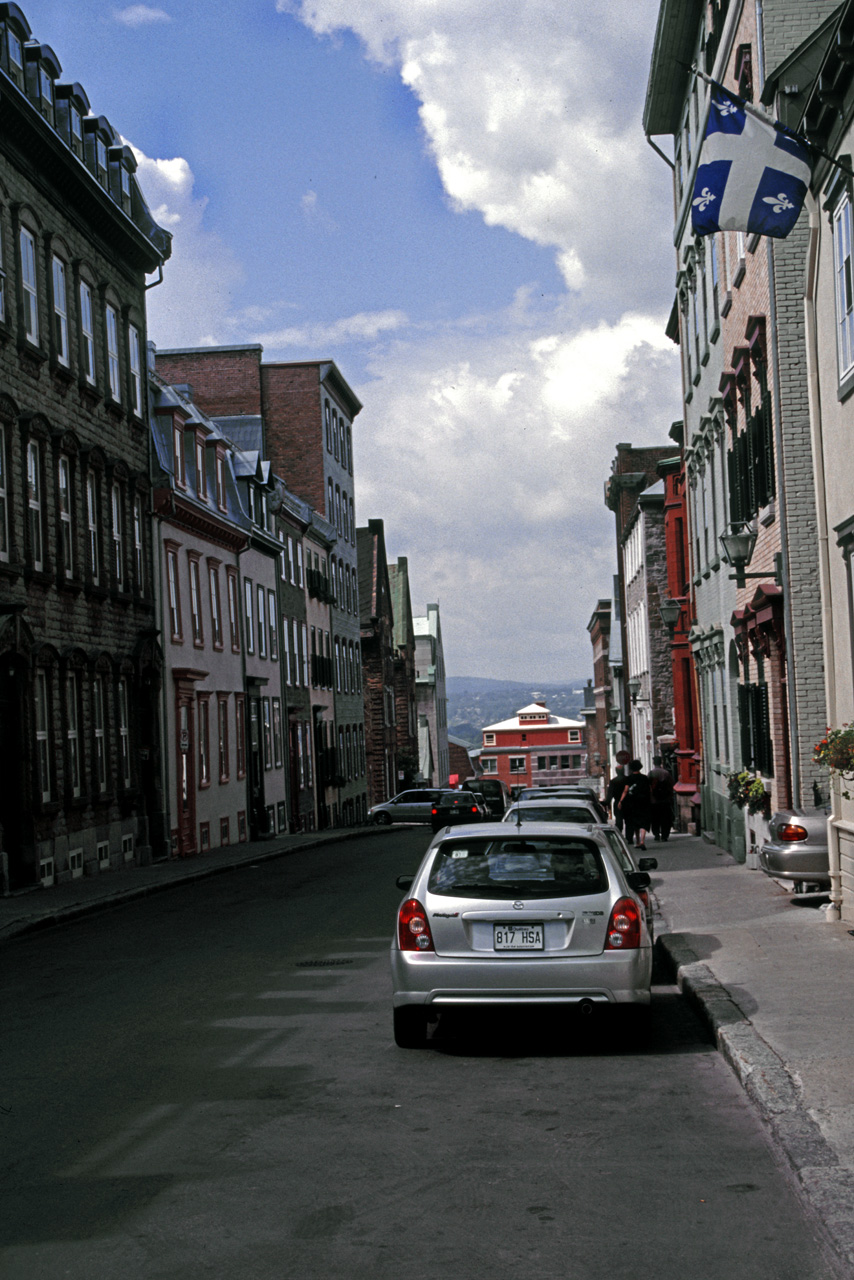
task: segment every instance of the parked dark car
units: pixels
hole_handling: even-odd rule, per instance
[[[483,796],[489,817],[500,820],[510,802],[510,793],[506,783],[497,778],[488,778],[483,776],[479,778],[471,778],[462,783],[462,789],[477,793]]]
[[[475,823],[487,821],[488,817],[483,801],[468,791],[457,791],[443,792],[432,808],[432,828],[435,833],[446,826],[467,823]]]
[[[795,893],[826,890],[830,885],[827,831],[827,812],[823,807],[813,810],[783,810],[774,813],[770,823],[770,836],[761,848],[759,862],[763,872],[775,879],[792,883]]]

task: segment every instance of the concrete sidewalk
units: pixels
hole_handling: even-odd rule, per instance
[[[171,859],[146,866],[130,865],[90,877],[86,876],[48,889],[36,888],[0,898],[0,942],[37,929],[65,923],[81,916],[105,910],[172,887],[288,855],[301,850],[393,831],[394,827],[337,828],[305,834],[289,835],[217,849],[186,859]]]
[[[819,904],[798,904],[782,887],[759,871],[749,871],[720,849],[696,837],[674,836],[666,845],[648,839],[648,854],[659,858],[652,884],[660,913],[657,928],[659,943],[684,994],[693,1001],[709,1025],[717,1043],[770,1128],[776,1144],[792,1168],[805,1199],[821,1220],[838,1255],[854,1275],[854,937],[844,923],[827,923]]]

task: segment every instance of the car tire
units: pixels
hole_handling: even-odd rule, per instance
[[[426,1047],[427,1031],[427,1012],[424,1007],[415,1005],[395,1006],[393,1012],[394,1037],[396,1045],[401,1048],[410,1049],[420,1049]]]
[[[377,825],[386,826],[391,824],[391,815],[386,811],[382,811],[374,816],[374,821]]]

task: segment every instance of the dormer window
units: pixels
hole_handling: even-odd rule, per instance
[[[83,134],[82,129],[82,117],[81,113],[76,107],[72,106],[70,112],[71,129],[72,137],[82,143]]]
[[[179,421],[173,424],[173,470],[176,484],[183,489],[186,485],[184,451],[184,438],[183,427]]]
[[[7,32],[7,45],[9,60],[13,67],[23,73],[23,58],[22,43],[18,36],[10,28]]]
[[[28,96],[36,103],[42,115],[53,125],[54,121],[54,82],[61,74],[61,65],[49,46],[31,40],[24,47],[24,54]]]
[[[106,145],[103,139],[99,137],[96,140],[96,150],[97,172],[98,181],[106,187],[108,178],[107,157],[107,150]]]
[[[42,103],[53,105],[53,83],[48,74],[44,68],[40,68],[39,75],[40,88]]]
[[[205,457],[205,436],[203,432],[197,432],[195,438],[196,485],[197,497],[203,501],[207,501],[207,491]]]

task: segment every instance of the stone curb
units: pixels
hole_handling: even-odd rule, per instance
[[[845,1263],[845,1276],[850,1276],[854,1267],[854,1171],[840,1165],[838,1155],[822,1134],[819,1126],[804,1104],[798,1083],[774,1049],[763,1039],[729,992],[716,978],[707,964],[702,962],[681,934],[660,934],[655,943],[679,988],[703,1019],[717,1048],[734,1071],[746,1093],[756,1107],[795,1176],[797,1186],[808,1208],[817,1216],[826,1241],[837,1259]]]
[[[186,872],[171,875],[167,878],[110,891],[91,899],[53,909],[48,907],[37,915],[20,918],[0,927],[0,944],[40,929],[58,926],[92,914],[108,910],[145,897],[246,867],[288,856],[304,850],[362,838],[369,834],[392,833],[394,826],[374,826],[357,829],[336,829],[316,838],[306,837],[298,842],[263,848],[249,854],[201,866],[188,865]]]

